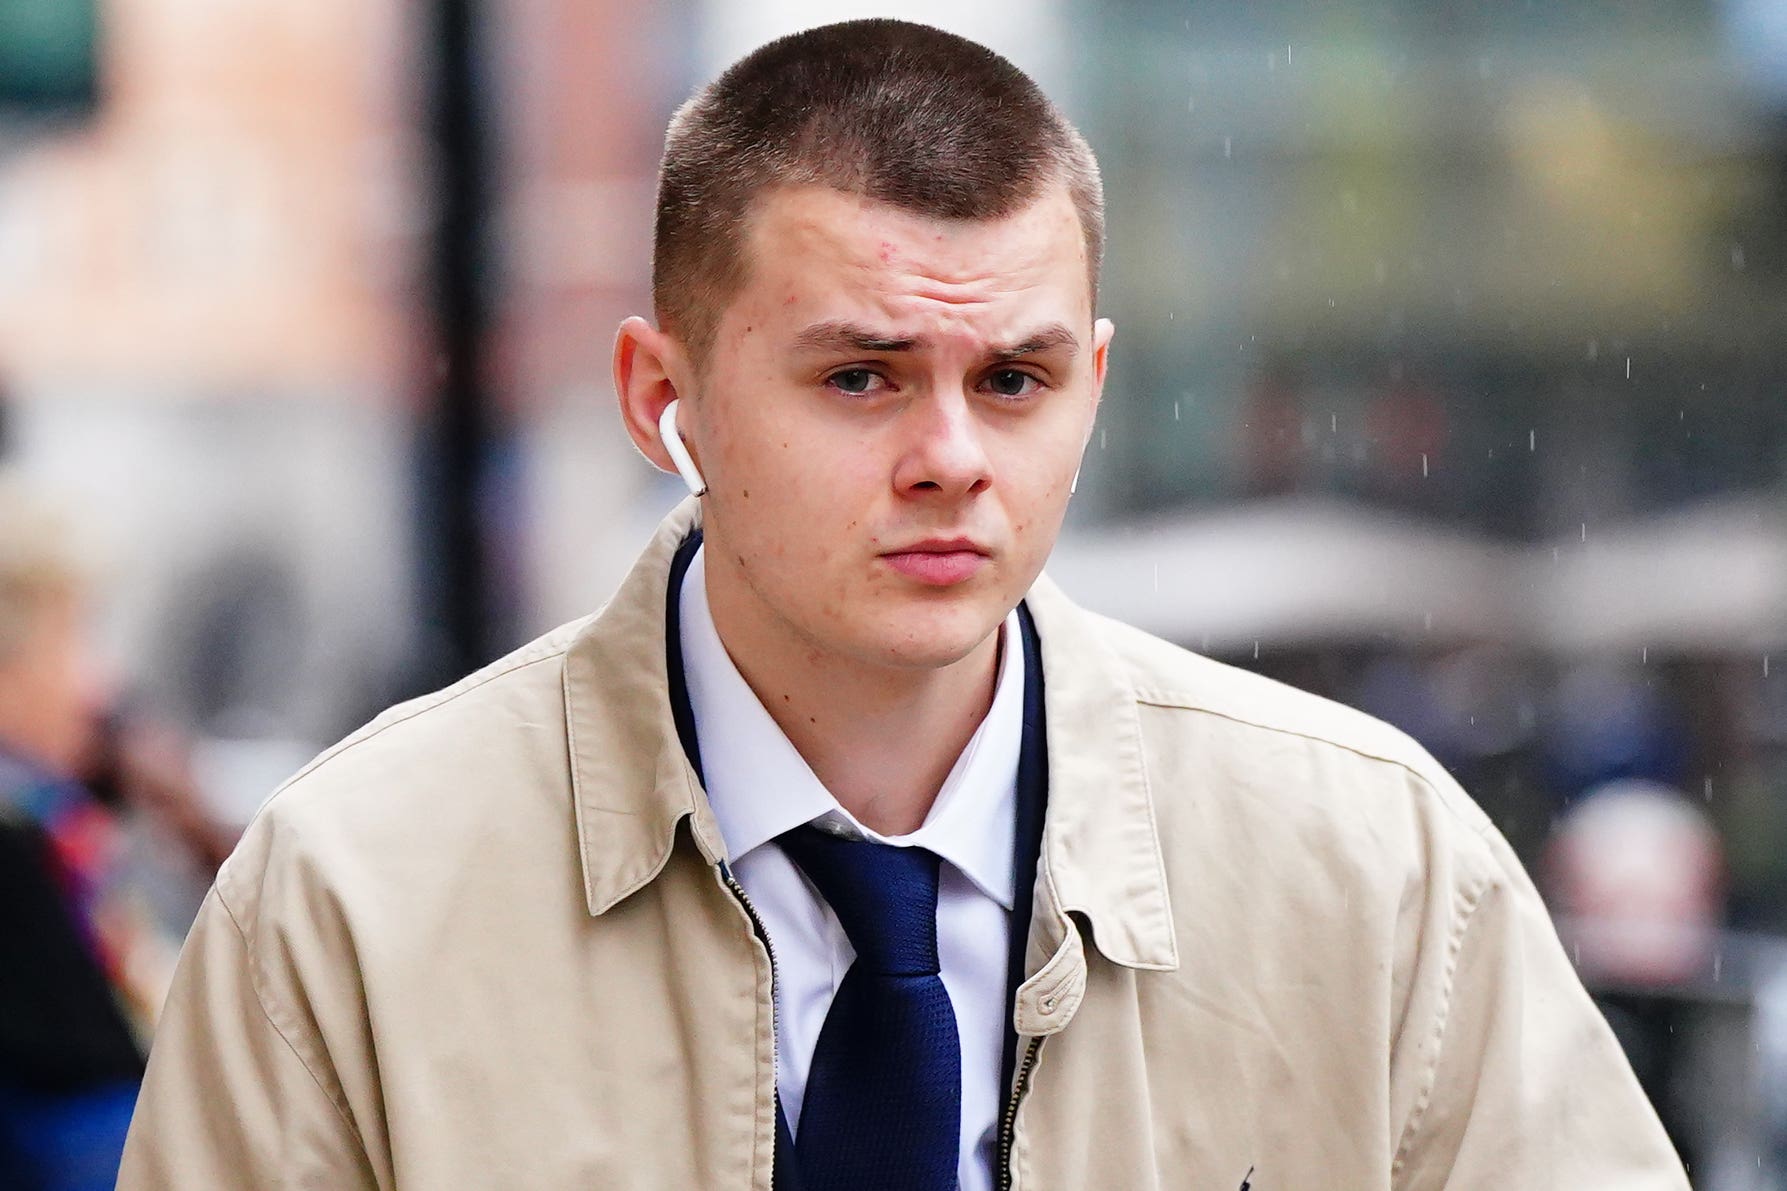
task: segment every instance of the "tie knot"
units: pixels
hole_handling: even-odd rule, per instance
[[[778,840],[785,853],[808,878],[835,912],[861,963],[880,975],[936,975],[939,971],[936,918],[941,858],[923,847],[901,847],[865,840],[847,839],[806,824],[782,835]]]

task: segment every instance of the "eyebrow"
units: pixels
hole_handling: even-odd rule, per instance
[[[922,338],[890,336],[860,324],[844,321],[829,321],[815,324],[804,329],[795,337],[795,346],[800,350],[875,353],[896,353],[909,351],[926,345]],[[1063,324],[1057,323],[1043,327],[1020,342],[1010,345],[992,345],[985,354],[986,359],[1001,360],[1020,358],[1063,347],[1078,349],[1078,337]]]
[[[996,347],[988,353],[990,357],[998,359],[1009,359],[1042,353],[1053,349],[1065,347],[1077,352],[1079,345],[1078,337],[1064,325],[1057,323],[1044,328],[1028,338],[1008,348]]]
[[[840,321],[816,323],[797,334],[795,341],[796,348],[815,351],[838,350],[873,353],[904,352],[918,346],[920,341],[914,338],[897,338],[885,336],[859,324]]]

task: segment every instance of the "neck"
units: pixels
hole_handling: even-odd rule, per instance
[[[1001,634],[996,631],[961,660],[936,669],[883,665],[821,649],[789,630],[738,585],[717,574],[710,551],[706,592],[718,635],[740,674],[813,772],[840,805],[865,826],[883,835],[904,835],[922,825],[953,766],[991,707],[997,680]]]

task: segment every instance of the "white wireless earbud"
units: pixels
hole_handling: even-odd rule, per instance
[[[1082,463],[1077,467],[1070,483],[1070,496],[1077,492],[1077,485],[1083,466],[1083,457],[1091,439],[1094,427],[1089,426],[1082,444]]]
[[[679,400],[671,400],[660,415],[658,426],[662,443],[669,454],[679,474],[694,496],[701,497],[707,492],[707,485],[681,437],[676,425],[676,416],[679,404]]]

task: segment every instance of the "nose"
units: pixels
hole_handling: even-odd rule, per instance
[[[897,467],[893,482],[902,494],[915,498],[957,498],[985,491],[992,483],[992,472],[983,437],[984,432],[966,395],[958,390],[951,392],[935,392],[909,406],[905,413],[910,439]]]

